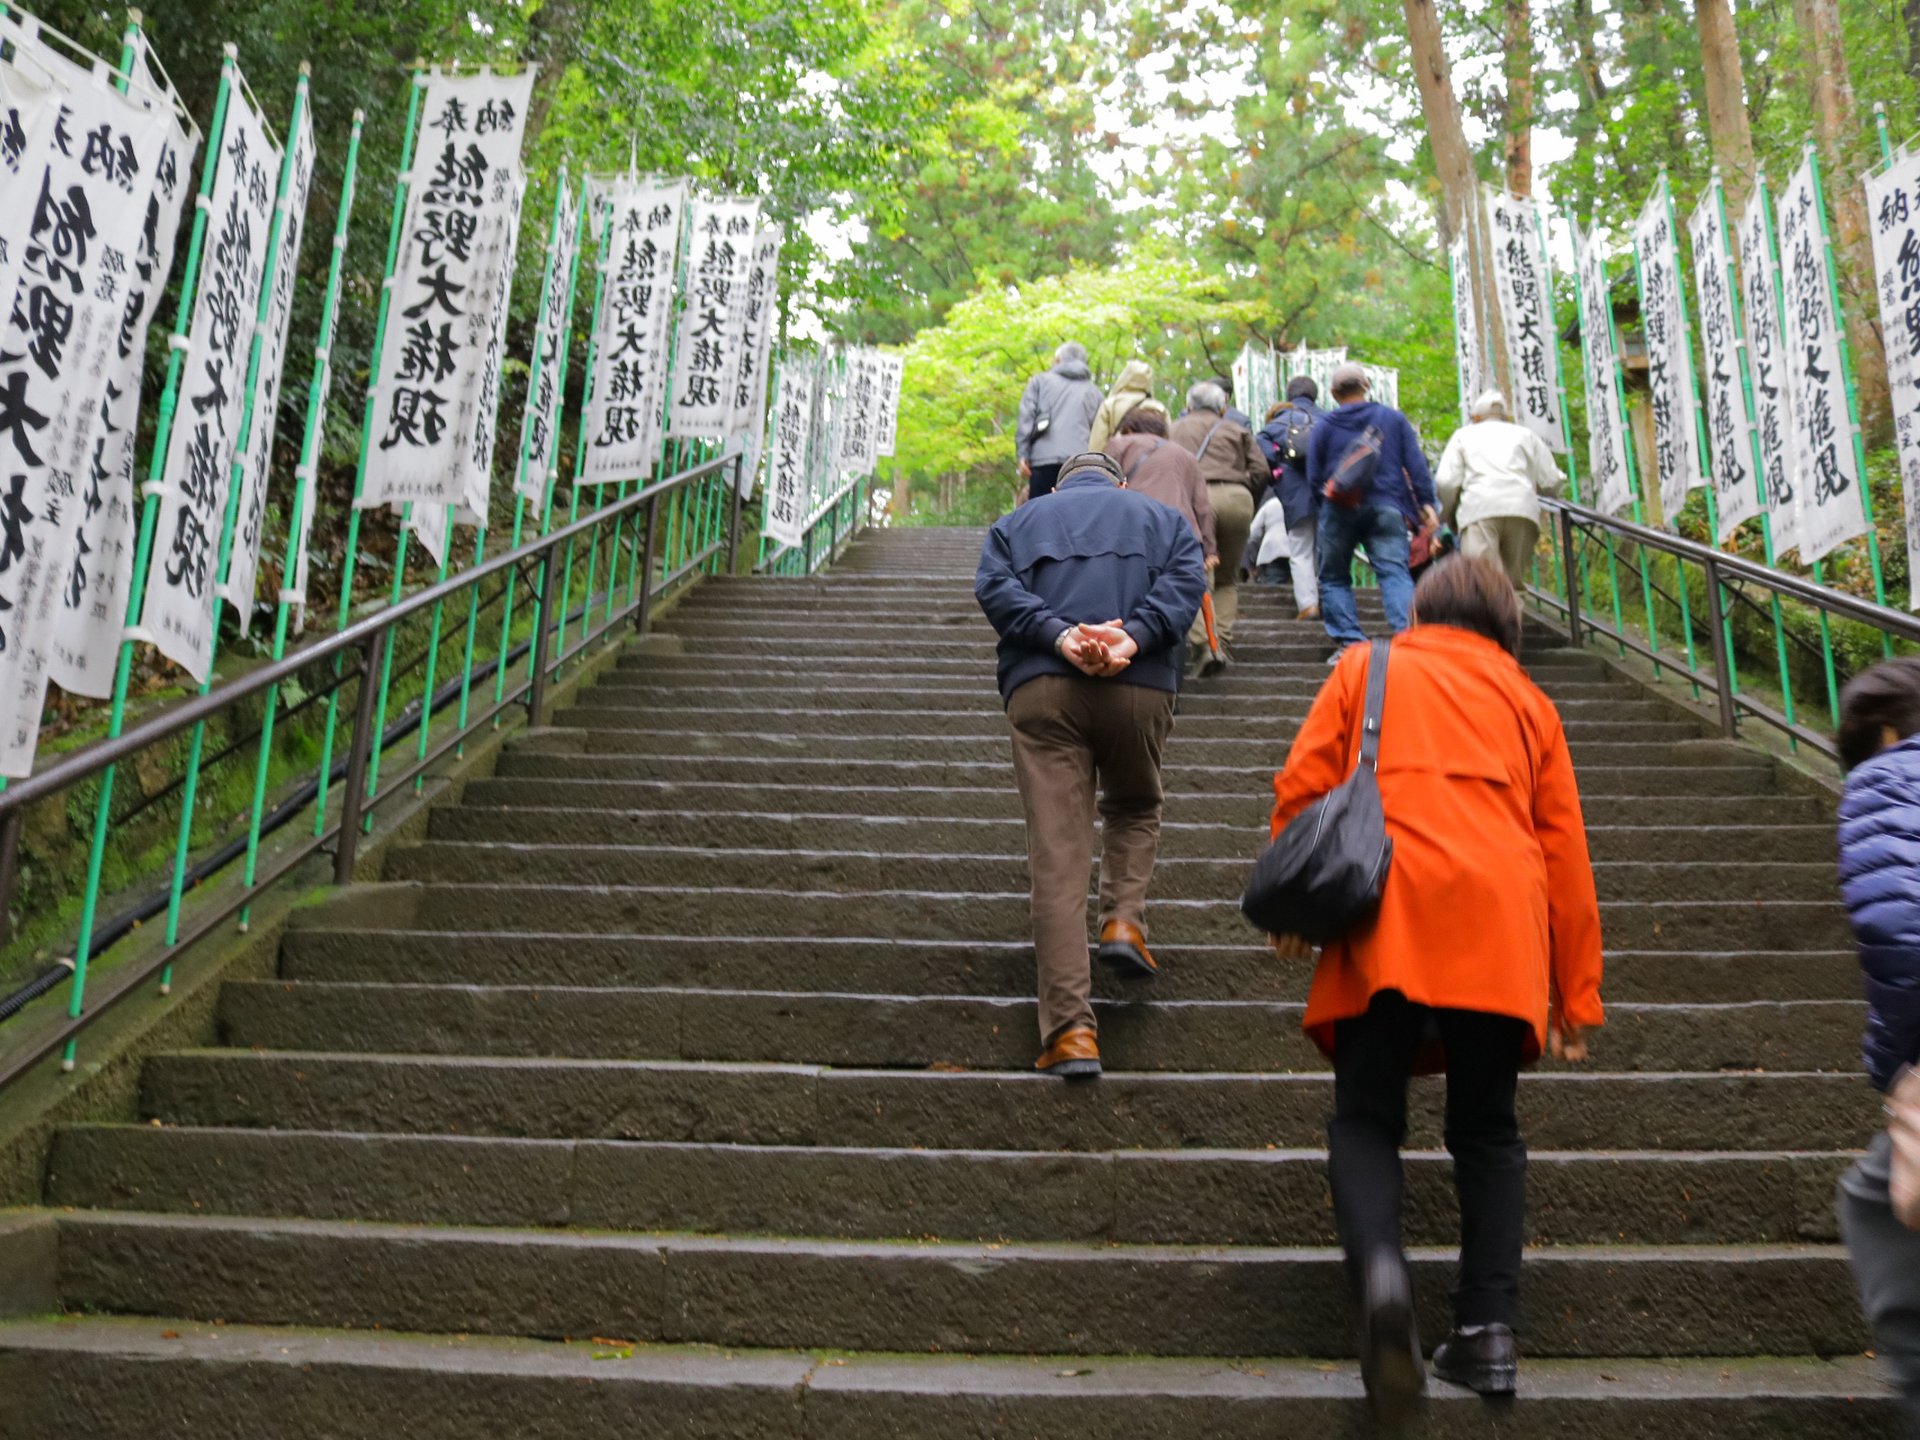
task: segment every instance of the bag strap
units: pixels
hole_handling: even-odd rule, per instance
[[[1385,637],[1371,641],[1368,669],[1368,685],[1365,706],[1360,762],[1377,772],[1378,756],[1391,641]]]
[[[1133,476],[1143,463],[1167,443],[1166,439],[1157,439],[1154,444],[1137,456],[1124,472],[1123,481],[1130,482]]]
[[[1214,436],[1227,417],[1223,414],[1219,416],[1206,433],[1200,446],[1193,452],[1196,458],[1203,457]]]

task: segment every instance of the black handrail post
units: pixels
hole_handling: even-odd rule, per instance
[[[1735,738],[1738,732],[1733,661],[1725,617],[1718,560],[1710,553],[1703,561],[1705,575],[1716,677],[1717,704],[1722,732],[1729,738]],[[1681,571],[1679,578],[1681,585],[1685,584],[1684,575]]]
[[[744,453],[735,457],[733,477],[725,573],[730,576],[736,573],[743,507],[742,483],[744,479]]]
[[[358,840],[360,834],[367,772],[375,724],[375,701],[378,689],[378,677],[389,636],[388,628],[377,628],[369,635],[362,653],[355,723],[344,784],[341,819],[335,854],[334,883],[343,887],[352,883]]]
[[[1562,571],[1565,579],[1567,607],[1566,614],[1569,644],[1578,647],[1582,642],[1582,622],[1580,612],[1581,576],[1576,531],[1572,512],[1562,509],[1558,515],[1558,521],[1563,562]]]
[[[539,600],[534,610],[539,619],[533,639],[533,659],[528,701],[528,725],[535,727],[540,725],[546,697],[549,663],[549,637],[553,629],[553,616],[549,606],[555,571],[551,547],[541,564]],[[584,635],[589,618],[583,615],[582,630]],[[591,607],[591,595],[586,602]],[[566,623],[563,615],[559,623]]]
[[[646,508],[645,537],[640,569],[640,595],[636,611],[635,634],[646,635],[649,626],[654,588],[653,573],[657,531],[658,501],[657,496],[650,499]]]

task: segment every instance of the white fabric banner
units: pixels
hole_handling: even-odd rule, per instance
[[[644,478],[657,458],[662,432],[660,413],[666,398],[669,329],[687,198],[686,180],[647,182],[614,192],[611,214],[612,233],[595,336],[593,373],[589,377],[584,423],[588,437],[585,460],[574,484],[600,484]]]
[[[537,507],[543,503],[547,473],[553,464],[558,437],[561,388],[558,369],[571,337],[570,293],[580,241],[580,190],[568,185],[559,198],[553,239],[546,262],[546,298],[536,331],[535,348],[537,375],[530,373],[525,412],[524,456],[517,457],[515,493]]]
[[[1632,506],[1634,495],[1628,462],[1618,378],[1604,240],[1598,231],[1584,237],[1576,223],[1571,222],[1581,314],[1582,351],[1589,434],[1589,470],[1593,483],[1592,504],[1604,513],[1617,514]]]
[[[360,508],[411,502],[464,503],[484,494],[491,474],[474,475],[475,455],[485,441],[483,466],[491,464],[492,399],[497,397],[497,353],[492,378],[495,396],[486,394],[487,362],[507,288],[499,283],[502,249],[510,255],[522,184],[519,156],[533,76],[530,69],[517,76],[435,74],[429,79],[422,105],[423,125],[410,176],[410,190],[372,401],[374,443],[366,458]]]
[[[1678,247],[1664,184],[1648,200],[1633,228],[1633,243],[1640,283],[1641,311],[1648,366],[1649,400],[1654,422],[1654,464],[1664,522],[1671,527],[1691,491],[1705,483],[1699,459],[1691,348],[1684,317]]]
[[[98,698],[109,697],[126,622],[137,529],[136,447],[148,333],[170,270],[199,140],[184,131],[171,111],[165,115],[166,137],[148,197],[145,218],[126,288],[116,348],[100,404],[99,423],[86,487],[81,528],[75,539],[74,570],[62,595],[62,612],[51,643],[50,677],[66,691]],[[139,62],[135,76],[158,90]]]
[[[492,261],[482,272],[474,297],[474,313],[486,319],[474,332],[480,356],[480,370],[471,401],[471,433],[463,472],[461,495],[453,519],[458,523],[487,527],[510,295],[526,186],[525,175],[517,170],[509,174],[496,173],[496,182],[505,184],[506,217],[490,241]]]
[[[757,469],[760,446],[764,435],[768,360],[777,316],[778,259],[784,233],[778,225],[764,224],[757,230],[744,294],[742,343],[738,353],[738,366],[732,389],[728,428],[730,435],[739,438],[744,458],[738,475],[742,494],[750,492]]]
[[[1550,347],[1557,343],[1551,300],[1551,271],[1535,203],[1488,187],[1484,193],[1491,240],[1494,284],[1508,351],[1513,394],[1509,396],[1513,419],[1542,438],[1555,453],[1566,453],[1567,448],[1554,373],[1554,356]]]
[[[730,199],[711,201],[696,199],[691,203],[688,279],[676,339],[666,432],[669,438],[722,439],[727,435],[732,396],[730,381],[738,372],[738,357],[744,341],[745,317],[744,299],[759,208],[758,200]]]
[[[1452,283],[1453,318],[1456,366],[1460,396],[1460,411],[1463,424],[1468,420],[1471,401],[1484,389],[1482,352],[1471,287],[1471,239],[1464,231],[1455,240],[1449,251],[1449,264]],[[1330,397],[1323,394],[1320,401],[1330,404]]]
[[[851,474],[871,474],[877,459],[876,440],[879,404],[878,352],[866,346],[848,350],[847,355],[837,455],[837,467]]]
[[[61,100],[56,126],[69,143],[52,145],[41,168],[19,284],[0,344],[0,566],[0,776],[24,776],[31,768],[64,592],[87,590],[90,568],[80,547],[95,438],[123,317],[126,279],[138,253],[144,216],[170,126],[168,117],[121,95],[101,76],[82,79]]]
[[[1802,563],[1810,565],[1846,541],[1867,533],[1840,350],[1841,336],[1834,308],[1824,227],[1817,203],[1811,158],[1801,165],[1781,196],[1777,218],[1780,247],[1788,365],[1799,486],[1798,547]]]
[[[1703,399],[1709,436],[1711,473],[1717,508],[1717,541],[1724,541],[1746,521],[1759,515],[1762,508],[1754,458],[1754,439],[1746,389],[1741,376],[1740,339],[1734,321],[1733,259],[1723,212],[1723,197],[1717,182],[1708,191],[1689,220],[1705,365]]]
[[[1756,188],[1737,229],[1742,281],[1744,330],[1770,533],[1776,555],[1798,548],[1798,459],[1792,441],[1793,428],[1773,252],[1773,230],[1763,187]]]
[[[1920,154],[1907,154],[1865,181],[1880,309],[1904,505],[1910,581],[1920,563]],[[1920,584],[1911,584],[1910,608],[1920,610]]]
[[[298,264],[315,155],[309,107],[302,107],[300,131],[294,136],[288,191],[275,202],[281,229],[273,262],[266,328],[261,337],[247,448],[237,456],[241,494],[223,598],[234,607],[240,633],[247,633],[255,594],[258,562]]]
[[[446,504],[431,504],[416,502],[411,507],[406,524],[437,566],[445,564],[453,506]]]
[[[767,480],[766,534],[780,544],[790,548],[801,543],[810,506],[808,479],[815,395],[813,363],[789,359],[780,368],[772,409]]]
[[[41,177],[45,172],[60,101],[66,87],[54,73],[36,64],[34,51],[16,51],[17,64],[0,60],[0,309],[11,306],[18,286]]]
[[[899,410],[904,372],[904,356],[884,353],[879,356],[880,376],[880,417],[876,427],[876,454],[885,457],[895,456],[897,443]],[[1256,359],[1255,370],[1259,367]]]

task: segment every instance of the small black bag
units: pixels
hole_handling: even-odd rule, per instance
[[[1378,908],[1392,859],[1392,841],[1386,832],[1376,773],[1390,640],[1380,639],[1371,644],[1361,755],[1351,777],[1298,815],[1257,860],[1241,902],[1242,913],[1256,928],[1271,935],[1295,935],[1317,946],[1343,938]]]
[[[1323,484],[1323,498],[1344,509],[1357,509],[1362,505],[1370,491],[1384,448],[1384,435],[1379,426],[1368,424],[1348,447]]]

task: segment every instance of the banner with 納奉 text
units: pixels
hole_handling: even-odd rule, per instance
[[[358,507],[412,503],[483,504],[490,477],[492,424],[499,372],[496,335],[507,287],[500,283],[503,252],[510,258],[522,185],[520,154],[533,74],[530,68],[516,76],[432,74],[422,97],[420,139],[414,156],[386,327],[377,359],[372,435]],[[476,477],[474,456],[484,441],[487,452]]]
[[[810,505],[809,464],[815,403],[813,362],[790,357],[780,365],[771,413],[766,483],[766,516],[764,524],[767,536],[784,547],[798,546],[802,541]]]
[[[1469,234],[1462,231],[1449,249],[1449,267],[1451,279],[1456,361],[1462,422],[1467,421],[1470,404],[1485,388],[1483,354],[1472,290],[1472,254]],[[1323,393],[1320,398],[1321,404],[1330,404],[1330,398]]]
[[[1551,302],[1551,273],[1537,210],[1532,201],[1487,186],[1485,204],[1490,239],[1494,286],[1507,346],[1513,393],[1509,398],[1511,419],[1538,435],[1557,454],[1567,450],[1550,345],[1556,344]]]
[[[1743,318],[1766,507],[1775,555],[1799,547],[1799,459],[1792,440],[1791,398],[1786,373],[1788,362],[1781,330],[1781,316],[1772,224],[1764,181],[1757,183],[1737,230],[1743,297]]]
[[[778,289],[778,260],[784,233],[779,225],[766,222],[756,231],[748,277],[743,293],[742,337],[732,389],[728,428],[729,434],[738,439],[743,457],[737,480],[743,495],[752,488],[764,429],[768,362],[777,315]]]
[[[517,170],[507,173],[496,172],[496,196],[504,189],[505,219],[490,238],[489,263],[483,268],[474,299],[474,313],[486,319],[472,331],[480,359],[479,379],[474,387],[472,429],[463,466],[461,493],[452,518],[459,523],[487,527],[501,380],[505,356],[506,328],[520,222],[527,183],[524,173]]]
[[[581,190],[562,184],[556,211],[554,239],[546,264],[545,302],[537,323],[534,344],[535,365],[530,372],[526,404],[527,425],[525,462],[516,471],[515,493],[536,506],[543,502],[546,479],[558,445],[560,391],[559,364],[571,335],[571,283],[579,247]]]
[[[867,347],[855,347],[846,352],[845,384],[837,462],[838,468],[852,474],[870,474],[877,460],[876,436],[879,404],[879,352]]]
[[[1709,444],[1709,457],[1718,524],[1716,541],[1722,541],[1762,510],[1755,466],[1753,436],[1734,315],[1734,273],[1720,185],[1716,178],[1689,220],[1705,367],[1705,405]]]
[[[735,301],[745,291],[760,203],[750,199],[696,200],[690,206],[688,273],[676,340],[667,416],[668,439],[724,439],[727,433],[732,398],[731,381],[738,370],[738,356],[744,340],[745,308]]]
[[[1571,224],[1581,313],[1582,352],[1589,434],[1589,468],[1594,484],[1594,505],[1607,514],[1617,514],[1633,504],[1634,494],[1626,447],[1604,241],[1598,231],[1584,236],[1576,224]]]
[[[1867,532],[1841,349],[1841,338],[1813,160],[1809,154],[1781,194],[1777,215],[1784,311],[1787,318],[1786,353],[1799,486],[1797,540],[1801,563],[1811,565],[1841,544]]]
[[[1920,560],[1920,154],[1906,154],[1866,180],[1866,192],[1904,506],[1910,577]],[[1913,585],[1910,606],[1920,610],[1920,585]]]
[[[879,387],[880,409],[876,427],[876,451],[879,456],[891,457],[896,453],[899,408],[904,371],[904,357],[898,354],[882,353],[879,357]],[[1256,383],[1259,379],[1257,360],[1254,369]]]
[[[662,437],[661,409],[666,397],[669,334],[687,195],[685,179],[666,182],[648,181],[615,190],[607,223],[611,226],[585,411],[586,450],[575,484],[602,484],[643,478],[656,460]]]
[[[1673,524],[1691,491],[1704,483],[1698,451],[1691,349],[1684,317],[1678,249],[1665,183],[1656,187],[1635,223],[1632,238],[1641,295],[1641,314],[1648,366],[1649,401],[1654,423],[1654,467],[1665,522]]]

